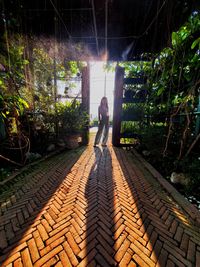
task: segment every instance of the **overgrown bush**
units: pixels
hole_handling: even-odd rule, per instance
[[[88,122],[88,114],[84,111],[83,110],[80,102],[76,100],[70,101],[72,102],[67,101],[64,103],[57,103],[56,106],[56,113],[54,113],[55,119],[58,120],[59,130],[62,134],[66,134],[81,133]]]

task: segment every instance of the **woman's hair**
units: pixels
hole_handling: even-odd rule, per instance
[[[102,97],[100,104],[100,107],[104,106],[103,105],[104,100],[105,102],[106,107],[108,110],[108,102],[107,97],[103,96],[105,97]]]

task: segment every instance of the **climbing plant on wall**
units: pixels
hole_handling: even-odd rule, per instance
[[[194,12],[190,17],[187,23],[184,24],[177,32],[173,32],[171,46],[163,49],[155,58],[153,61],[153,66],[150,78],[150,83],[152,91],[152,97],[149,105],[158,112],[164,111],[168,115],[170,116],[169,121],[169,128],[163,155],[166,155],[170,143],[170,139],[176,140],[175,142],[180,143],[180,145],[177,157],[181,159],[189,148],[191,144],[194,131],[194,125],[195,121],[194,116],[194,112],[198,104],[198,98],[200,82],[200,75],[199,71],[200,63],[200,15],[198,12]],[[178,120],[178,126],[174,123]],[[179,127],[179,131],[177,131],[177,127]]]
[[[73,76],[80,75],[82,64],[78,62],[67,61],[67,57],[61,53],[63,47],[53,41],[49,41],[50,45],[46,47],[43,43],[27,36],[13,35],[7,35],[1,38],[0,69],[0,141],[2,141],[0,149],[0,157],[8,161],[11,159],[17,161],[16,164],[24,164],[26,160],[26,155],[29,150],[36,147],[42,153],[46,149],[48,145],[56,136],[58,129],[58,115],[56,102],[58,102],[58,97],[56,87],[57,80],[65,80],[69,79]],[[13,151],[16,153],[9,153]]]
[[[200,12],[193,12],[186,23],[177,31],[172,33],[171,38],[171,44],[157,54],[152,54],[150,62],[128,62],[120,63],[125,69],[125,73],[126,77],[137,77],[141,75],[147,76],[147,83],[145,89],[148,89],[148,96],[143,106],[145,122],[139,130],[134,123],[128,122],[123,125],[124,131],[137,132],[142,135],[141,144],[138,148],[140,152],[149,150],[149,161],[166,176],[170,176],[172,171],[183,172],[190,177],[190,182],[191,190],[194,190],[200,186],[199,165],[200,156],[199,152],[200,138],[200,105],[199,101],[200,97]],[[134,114],[135,110],[129,112]],[[124,103],[128,107],[128,104]]]
[[[18,115],[22,113],[25,107],[28,107],[28,103],[20,95],[20,90],[25,84],[25,77],[24,70],[25,66],[29,63],[24,57],[24,48],[22,40],[19,35],[15,37],[17,38],[12,37],[12,42],[9,43],[9,48],[8,46],[6,50],[6,43],[1,44],[2,52],[0,55],[1,66],[0,77],[0,91],[1,107],[0,111],[1,116],[5,118],[7,116],[11,113],[15,113]]]

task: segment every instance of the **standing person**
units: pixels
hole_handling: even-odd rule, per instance
[[[98,112],[98,117],[99,121],[98,130],[95,139],[94,147],[99,144],[102,135],[102,131],[103,133],[102,146],[107,146],[106,144],[108,139],[109,127],[109,116],[108,101],[106,97],[103,97],[101,100],[100,107],[99,105]]]

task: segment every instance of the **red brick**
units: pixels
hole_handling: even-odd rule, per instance
[[[44,244],[40,236],[38,231],[37,230],[33,232],[33,236],[37,246],[38,250],[42,249],[43,247],[44,249]]]
[[[56,263],[55,266],[56,267],[64,267],[65,265],[63,265],[61,261],[60,261]],[[70,265],[66,265],[68,266],[70,267]]]
[[[80,252],[80,248],[79,247],[76,243],[74,238],[70,232],[69,231],[66,235],[67,240],[70,246],[76,255],[77,254]]]
[[[183,266],[186,265],[190,266],[191,265],[189,261],[187,260],[180,254],[181,250],[179,248],[175,247],[174,248],[169,246],[165,243],[163,246],[163,248],[167,250],[170,254],[169,257],[171,257],[171,259],[175,259],[173,258],[177,259],[177,261],[181,263]]]
[[[139,242],[136,240],[134,241],[134,245],[135,245],[143,252],[149,257],[151,253],[150,250],[149,250],[145,247]]]
[[[146,246],[146,244],[147,242],[141,237],[137,235],[137,234],[127,227],[124,229],[129,233],[128,238],[133,244],[135,240],[138,240],[142,245]]]
[[[137,267],[137,266],[132,260],[128,265],[128,267]]]
[[[77,266],[78,265],[78,261],[74,253],[71,248],[67,242],[65,242],[61,245],[63,245],[64,249],[70,260],[73,266]]]
[[[21,256],[19,252],[15,253],[12,255],[8,257],[10,258],[8,258],[4,261],[4,265],[2,266],[5,266],[13,262],[19,258],[21,257],[19,256]]]
[[[151,251],[153,250],[154,245],[157,240],[158,235],[156,231],[153,231],[150,237],[149,238],[149,242],[148,242],[146,247]]]
[[[66,240],[65,237],[66,236],[63,236],[57,239],[51,243],[49,244],[51,245],[46,246],[42,249],[40,251],[40,255],[43,256],[48,253],[53,249],[57,247],[57,246],[61,244]]]
[[[27,245],[28,245],[32,260],[33,263],[38,260],[40,256],[35,242],[34,239],[30,239],[27,243]]]
[[[45,255],[36,262],[35,261],[34,267],[37,267],[44,266],[44,264],[56,255],[61,251],[63,250],[62,246],[60,245],[58,246],[54,249],[49,252],[49,253]]]
[[[109,255],[113,255],[114,254],[114,250],[113,249],[99,233],[96,238],[103,247],[106,248],[106,252],[107,251]],[[90,243],[90,241],[87,242]],[[92,242],[93,244],[93,241]]]
[[[21,243],[20,241],[19,245],[15,246],[17,245],[15,244],[11,247],[6,248],[9,250],[3,250],[6,252],[9,252],[11,256],[12,255],[18,252],[19,252],[25,248],[27,247],[27,246],[26,242]],[[11,248],[13,250],[10,251]]]
[[[122,224],[117,228],[117,229],[114,234],[114,240],[118,239],[119,236],[123,233],[126,226]]]
[[[1,230],[0,233],[0,249],[3,249],[7,247],[8,245],[6,237],[6,234],[4,230]]]
[[[70,223],[68,220],[67,223],[64,219],[62,222],[62,224],[57,224],[58,226],[53,230],[49,233],[50,238],[51,237],[55,235],[60,232],[60,231],[64,229],[68,229],[69,225],[70,227]]]
[[[196,267],[198,267],[198,265],[200,261],[200,252],[198,251],[196,251],[196,258],[195,256],[196,263]]]
[[[21,252],[22,259],[23,265],[25,267],[29,267],[33,266],[31,259],[30,253],[28,248],[27,248],[22,251]]]
[[[13,266],[16,267],[23,267],[22,259],[20,258],[19,258],[14,262]]]
[[[136,263],[140,266],[144,267],[148,267],[151,266],[144,261],[142,260],[144,259],[140,258],[140,256],[136,254],[134,254],[132,258],[133,258]]]
[[[188,249],[189,237],[187,234],[183,233],[182,240],[181,239],[180,249],[185,251],[186,253]]]
[[[97,253],[96,249],[92,249],[89,253],[88,251],[87,257],[84,258],[78,265],[78,267],[87,267],[85,266],[90,267],[94,267],[96,266],[96,262],[93,260],[95,257],[95,256]]]
[[[181,242],[182,237],[183,233],[183,228],[179,226],[178,227],[176,233],[174,237],[174,239],[178,241],[179,242]]]
[[[99,253],[98,252],[95,258],[98,264],[99,262],[100,266],[106,267],[110,267],[111,266],[110,263],[105,260],[103,256]]]
[[[157,240],[155,244],[150,258],[156,263],[158,260],[162,247],[162,242],[158,240]]]
[[[59,255],[61,261],[63,265],[63,266],[72,267],[72,265],[69,259],[69,258],[64,250],[60,252]]]
[[[193,243],[190,239],[189,242],[187,253],[187,259],[193,263],[195,262],[195,255],[196,247],[195,243]]]
[[[155,266],[155,263],[147,256],[136,246],[132,243],[130,246],[130,247],[136,254],[133,255],[134,260],[140,260],[140,259],[145,262],[146,266]],[[139,254],[139,258],[138,256]],[[138,263],[139,265],[139,262]]]
[[[120,262],[121,260],[125,254],[130,245],[130,241],[126,239],[122,244],[118,250],[115,255],[115,257],[114,257],[117,262]]]
[[[128,250],[124,255],[122,259],[119,264],[119,267],[129,266],[127,265],[130,263],[132,256],[131,254],[133,253],[130,254]]]
[[[167,262],[167,263],[166,267],[175,267],[175,264],[169,259]]]
[[[186,264],[186,265],[179,261],[177,258],[170,254],[168,258],[170,259],[168,260],[171,260],[175,265],[176,266],[182,267],[189,266],[187,267],[192,267],[192,265],[190,263]]]
[[[168,265],[167,264],[168,252],[166,250],[162,249],[161,248],[161,253],[160,254],[157,262],[156,267],[160,267]]]
[[[48,245],[53,242],[59,238],[63,236],[69,231],[68,228],[65,228],[53,236],[46,240],[46,245]]]
[[[46,230],[42,224],[39,224],[37,227],[38,230],[43,241],[47,240],[49,236],[48,235],[46,231]]]
[[[59,259],[57,255],[56,255],[53,257],[41,266],[45,267],[54,266],[54,267],[58,265],[57,264],[59,261]]]

